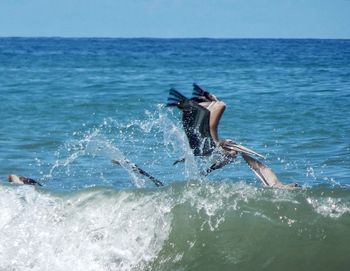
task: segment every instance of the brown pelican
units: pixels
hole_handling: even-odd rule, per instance
[[[256,175],[263,183],[265,186],[283,189],[292,189],[300,186],[295,183],[287,184],[283,184],[277,177],[271,169],[259,161],[244,153],[242,153],[242,156]],[[139,174],[145,176],[151,180],[157,187],[164,186],[164,183],[153,176],[135,164],[130,161],[125,159],[126,160],[112,160],[113,163],[119,165],[123,165],[124,168],[130,168],[134,173]]]
[[[218,159],[211,167],[206,170],[205,175],[234,161],[239,152],[253,171],[266,186],[274,186],[283,185],[278,179],[271,169],[252,157],[253,155],[263,158],[265,157],[251,150],[228,139],[220,140],[218,134],[218,127],[221,117],[224,112],[226,107],[225,103],[217,99],[214,95],[200,87],[199,85],[193,83],[193,96],[190,100],[174,88],[170,88],[167,106],[175,106],[182,111],[182,121],[183,127],[188,139],[191,150],[192,148],[194,156],[209,156],[216,152],[220,154]],[[182,159],[175,162],[184,161]]]
[[[26,177],[22,176],[18,176],[13,174],[8,176],[8,181],[12,183],[19,184],[34,185],[43,186],[40,183],[33,179]]]

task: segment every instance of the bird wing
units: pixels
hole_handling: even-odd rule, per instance
[[[216,96],[209,92],[204,89],[198,85],[194,83],[193,85],[193,89],[192,96],[191,100],[197,101],[199,104],[209,110],[210,112],[209,126],[211,135],[214,141],[219,142],[218,127],[219,124],[226,107],[225,103],[219,100]]]
[[[192,99],[199,99],[199,101],[219,101],[216,96],[211,93],[200,86],[198,84],[194,83],[193,86]]]
[[[164,183],[157,179],[153,176],[148,173],[135,164],[130,161],[126,159],[122,159],[124,160],[112,160],[112,163],[119,165],[123,167],[127,170],[130,170],[134,172],[135,173],[140,174],[149,178],[157,187],[164,186]]]
[[[191,147],[194,151],[195,155],[205,155],[210,153],[215,148],[215,144],[211,135],[209,125],[210,111],[197,103],[193,101],[189,101],[184,104],[182,121],[184,129],[189,141]]]
[[[196,156],[202,156],[209,155],[216,146],[214,141],[211,135],[209,125],[210,115],[210,111],[193,100],[187,98],[180,93],[176,89],[171,89],[169,93],[168,106],[177,106],[183,112],[182,119],[183,126],[191,148]]]

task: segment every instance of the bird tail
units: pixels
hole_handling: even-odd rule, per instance
[[[167,106],[177,106],[177,107],[181,106],[182,103],[188,100],[188,98],[186,97],[178,91],[176,89],[172,88],[169,90],[169,94],[167,102]]]

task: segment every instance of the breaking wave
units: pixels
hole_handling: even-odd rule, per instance
[[[69,269],[80,270],[279,270],[347,270],[349,266],[350,220],[350,190],[343,188],[316,187],[289,191],[256,187],[242,182],[232,183],[195,182],[191,181],[187,183],[176,183],[160,189],[132,189],[118,190],[107,188],[92,188],[70,193],[53,193],[44,189],[25,186],[1,185],[0,194],[0,208],[2,212],[0,219],[0,270],[65,270]]]

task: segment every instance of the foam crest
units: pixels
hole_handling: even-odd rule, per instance
[[[193,262],[200,263],[192,270],[202,270],[207,265],[204,254],[209,253],[216,262],[217,267],[221,267],[222,256],[227,260],[226,265],[245,264],[248,260],[255,261],[258,266],[262,264],[261,260],[278,253],[298,253],[292,249],[312,243],[315,251],[326,251],[334,256],[345,255],[337,252],[330,252],[327,248],[337,237],[339,241],[337,248],[340,252],[348,247],[349,199],[349,191],[344,189],[331,191],[327,188],[304,190],[282,190],[256,187],[242,182],[234,183],[192,182],[176,183],[160,189],[138,189],[118,191],[104,188],[85,189],[77,193],[54,194],[29,186],[4,185],[0,190],[0,208],[2,212],[0,219],[0,270],[45,270],[49,265],[51,270],[63,270],[73,267],[77,270],[177,270],[193,266]],[[311,256],[313,260],[321,258],[322,253]],[[271,258],[271,263],[278,265],[278,261]],[[256,253],[260,253],[261,258],[256,258]],[[336,221],[337,227],[331,227]],[[242,270],[252,270],[248,267]],[[339,260],[346,260],[345,256]]]
[[[153,195],[139,195],[132,193],[122,192],[117,194],[113,191],[104,191],[96,190],[77,194],[72,197],[57,197],[48,193],[39,193],[31,187],[20,187],[1,191],[1,209],[5,211],[6,215],[1,217],[1,228],[0,237],[4,245],[0,245],[0,270],[42,270],[49,266],[51,270],[62,270],[71,269],[73,265],[75,270],[125,270],[142,269],[155,258],[169,234],[171,218],[168,207],[161,198],[157,198]],[[163,204],[158,204],[160,199]]]
[[[316,212],[326,217],[337,218],[339,218],[346,214],[350,214],[350,204],[349,202],[345,202],[341,199],[339,198],[335,198],[329,197],[323,198],[308,197],[307,202],[313,207]]]

